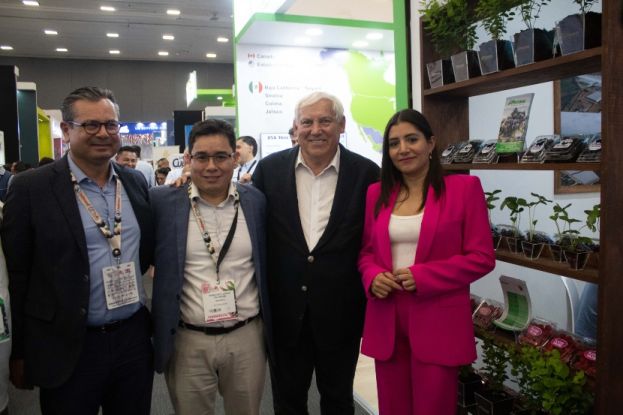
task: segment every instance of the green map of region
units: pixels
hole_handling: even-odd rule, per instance
[[[382,135],[387,122],[396,110],[395,105],[395,85],[389,83],[383,78],[390,64],[384,60],[372,60],[362,53],[354,51],[348,51],[348,59],[344,65],[344,69],[348,77],[352,94],[351,106],[350,110],[355,122],[359,125],[360,129],[372,145],[374,150],[381,151],[382,145]]]

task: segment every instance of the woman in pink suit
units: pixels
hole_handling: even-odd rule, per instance
[[[464,175],[444,176],[435,145],[435,138],[427,121],[418,111],[408,109],[397,112],[389,121],[384,133],[381,175],[381,181],[370,186],[367,193],[363,245],[359,260],[363,283],[368,298],[361,352],[375,359],[380,415],[454,415],[456,410],[458,366],[473,362],[477,356],[470,309],[469,285],[495,268],[495,258],[483,191],[478,178]]]

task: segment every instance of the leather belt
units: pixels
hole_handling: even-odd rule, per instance
[[[116,331],[126,323],[138,316],[146,310],[144,306],[143,306],[131,316],[125,319],[118,320],[98,326],[87,326],[87,331],[91,332],[108,333]]]
[[[180,320],[178,325],[179,327],[195,331],[201,332],[207,335],[220,335],[229,333],[237,329],[246,325],[258,316],[257,315],[247,319],[243,321],[240,321],[232,326],[228,327],[217,327],[197,326],[192,324],[186,323]]]

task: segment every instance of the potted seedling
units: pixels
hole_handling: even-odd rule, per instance
[[[579,220],[568,217],[561,218],[568,223],[567,229],[563,232],[568,238],[568,244],[564,245],[563,250],[564,256],[567,262],[572,269],[580,270],[584,268],[591,252],[589,247],[592,243],[592,239],[581,235],[582,229],[587,228],[593,232],[596,232],[600,216],[600,204],[596,204],[591,210],[585,210],[586,218],[584,224],[577,229],[573,229],[573,224],[582,222]]]
[[[528,28],[514,35],[516,67],[553,57],[553,34],[543,29],[538,29],[534,27],[536,21],[543,6],[547,5],[552,0],[523,0],[519,6],[520,15]]]
[[[501,39],[506,32],[506,26],[509,21],[513,20],[515,13],[512,8],[513,0],[481,0],[476,3],[475,11],[476,17],[481,23],[483,27],[492,39],[479,45],[479,58],[481,71],[482,75],[515,67],[513,54],[511,41]]]
[[[520,252],[522,236],[519,227],[521,216],[521,212],[523,212],[527,203],[525,199],[512,196],[507,196],[502,202],[500,206],[500,210],[509,209],[509,216],[512,226],[512,235],[505,235],[509,250],[514,253]]]
[[[475,398],[477,406],[477,413],[480,415],[494,415],[509,414],[513,406],[514,398],[504,391],[504,381],[508,380],[507,371],[507,363],[510,357],[509,352],[506,348],[501,345],[496,345],[493,339],[490,335],[484,335],[482,339],[483,366],[481,372],[485,379],[485,387],[475,393]]]
[[[545,413],[556,415],[587,415],[592,407],[593,395],[585,389],[586,377],[583,371],[573,372],[561,358],[558,350],[553,350],[542,353],[537,349],[530,347],[522,347],[513,360],[512,374],[516,375],[522,396],[525,397],[523,405],[525,409],[521,414],[530,415]]]
[[[538,259],[541,253],[546,241],[536,233],[536,227],[537,219],[535,219],[536,207],[539,205],[546,205],[552,201],[539,194],[531,193],[534,198],[535,199],[522,205],[527,208],[529,224],[529,229],[525,239],[521,243],[522,249],[525,256],[530,259]]]
[[[578,5],[580,13],[570,15],[561,20],[556,26],[556,31],[562,55],[570,54],[601,45],[601,13],[590,12],[590,8],[599,0],[573,0],[574,3]]]
[[[491,214],[493,209],[496,207],[494,203],[495,201],[499,200],[498,194],[502,192],[499,188],[490,192],[485,192],[486,200],[488,211],[488,215],[490,227],[492,233],[494,248],[495,250],[499,247],[502,237],[497,229],[493,224]]]
[[[461,49],[465,51],[473,47],[476,37],[475,26],[471,19],[467,0],[449,0],[443,4],[436,0],[422,1],[421,18],[435,50],[441,58],[435,61],[426,64],[430,86],[433,88],[455,82],[455,77],[449,56]],[[469,70],[474,64],[478,67],[475,51],[470,59],[466,53],[466,64],[463,69]],[[459,75],[459,80],[463,79],[464,73]],[[470,76],[477,76],[473,72]],[[458,63],[460,58],[456,58]]]
[[[569,218],[567,209],[571,206],[571,202],[565,206],[561,206],[560,204],[556,203],[553,208],[553,213],[548,217],[555,223],[556,233],[554,243],[549,245],[552,259],[557,262],[561,262],[564,260],[563,251],[563,246],[565,242],[565,236],[564,231],[566,230],[564,223],[569,223],[565,218]]]

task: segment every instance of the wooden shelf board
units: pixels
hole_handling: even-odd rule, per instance
[[[496,258],[501,261],[550,273],[569,277],[587,282],[598,284],[598,270],[594,268],[586,268],[583,270],[572,270],[566,262],[556,262],[549,258],[543,256],[547,252],[543,252],[542,256],[538,259],[534,260],[527,259],[522,253],[513,253],[506,250],[498,249],[496,252]]]
[[[497,163],[493,164],[469,163],[454,163],[452,164],[444,164],[443,168],[450,171],[455,170],[463,171],[468,170],[548,170],[552,171],[571,170],[594,171],[600,171],[600,163],[528,163],[524,164],[516,163]]]
[[[555,80],[585,73],[599,72],[601,68],[601,60],[602,48],[598,47],[572,54],[558,57],[514,68],[435,88],[430,88],[423,91],[423,96],[434,97],[456,96],[465,97],[473,96]]]

